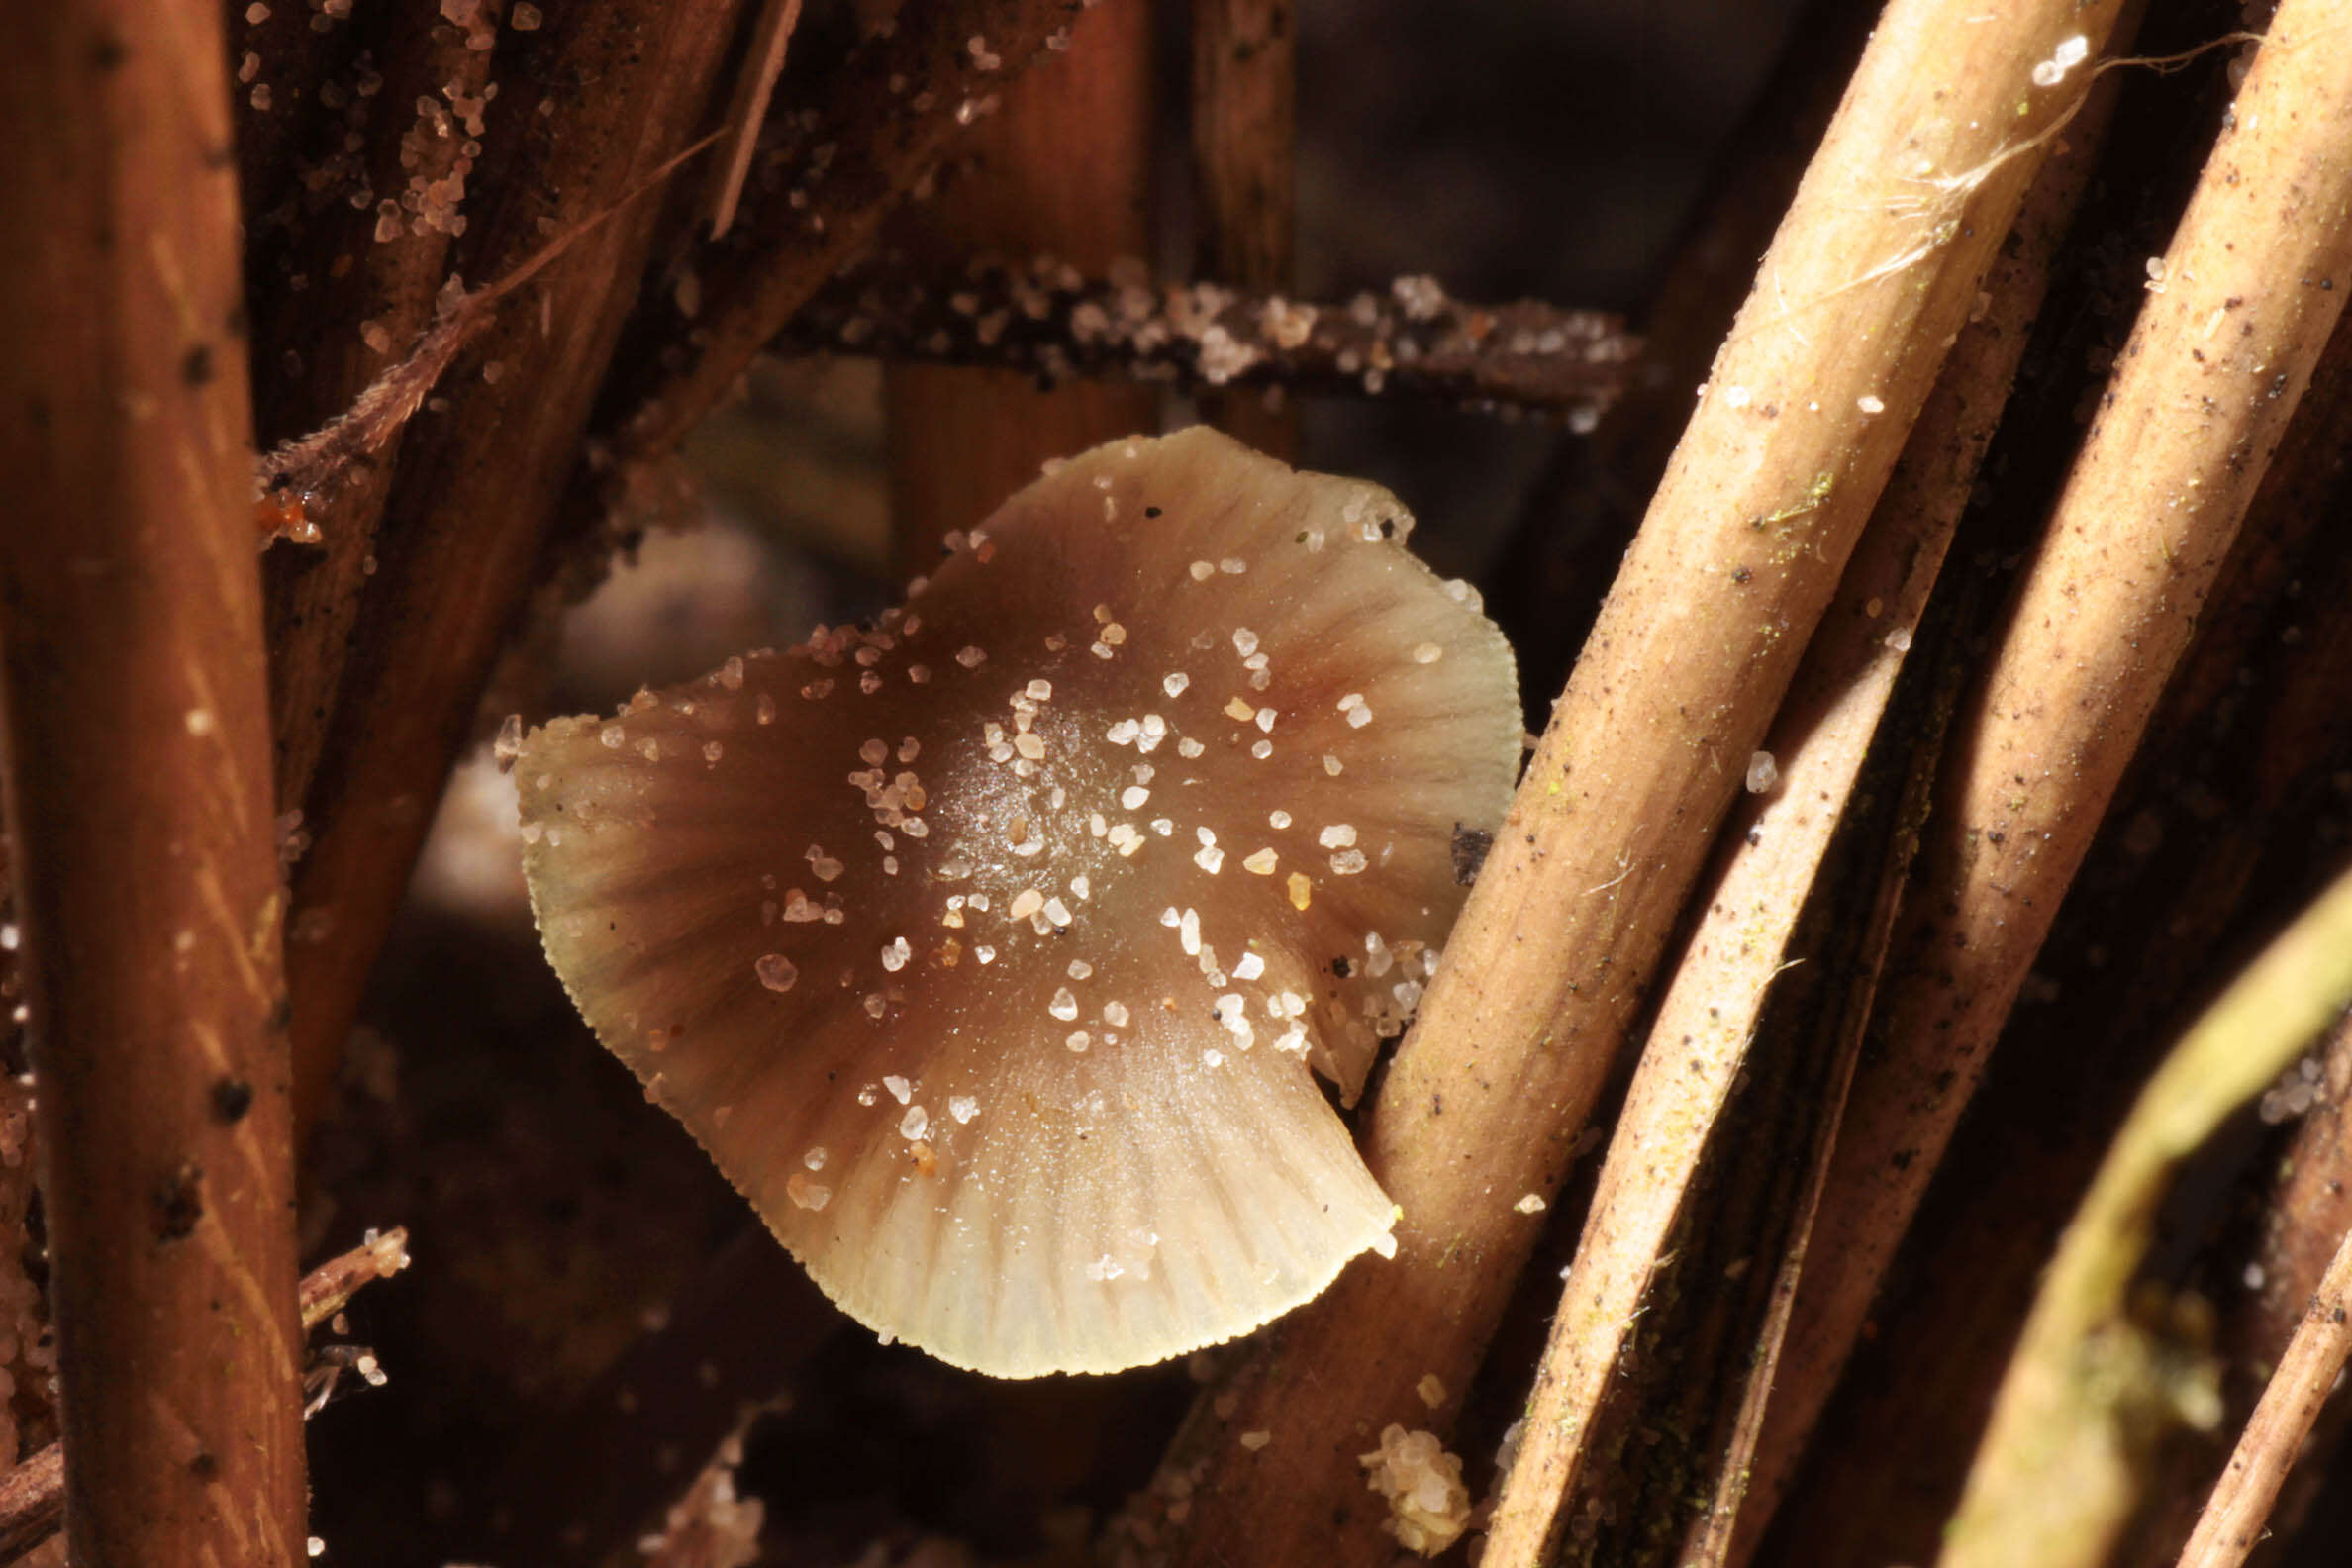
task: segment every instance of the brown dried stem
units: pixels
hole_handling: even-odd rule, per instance
[[[2178,657],[2285,424],[2338,316],[2352,241],[2340,200],[2352,191],[2352,161],[2340,157],[2352,116],[2352,76],[2326,46],[2303,45],[2291,10],[2258,60],[2235,120],[2213,154],[2060,502],[1938,794],[1941,805],[1873,1031],[1883,1046],[1857,1078],[1758,1462],[1753,1517],[1760,1524],[1850,1348],[1869,1302]]]
[[[814,124],[783,163],[796,181],[789,191],[762,190],[756,206],[727,241],[708,248],[700,272],[700,312],[688,321],[658,301],[640,327],[650,340],[681,345],[675,368],[650,353],[637,357],[648,377],[615,389],[633,402],[612,437],[615,455],[627,463],[663,458],[735,384],[753,358],[814,293],[871,239],[885,216],[936,161],[957,129],[989,111],[1006,82],[1031,62],[1085,6],[1078,0],[945,0],[902,19],[888,38],[864,49],[835,75]]]
[[[225,47],[215,8],[82,0],[26,13],[0,62],[0,277],[1,462],[16,520],[0,533],[0,685],[6,716],[6,811],[21,918],[65,1443],[74,1458],[64,1515],[77,1561],[302,1564],[305,1526],[289,1116],[258,574],[252,536],[241,275]]]
[[[2180,1558],[2181,1568],[2238,1568],[2263,1535],[2281,1487],[2352,1353],[2352,1233],[2346,1233],[2281,1361]]]
[[[494,208],[473,214],[471,269],[494,279],[534,258],[554,235],[595,224],[479,337],[466,361],[481,370],[446,383],[439,416],[408,432],[362,602],[351,622],[349,658],[324,715],[295,715],[320,727],[322,766],[303,809],[317,840],[299,868],[289,945],[299,1102],[307,1114],[324,1104],[343,1035],[494,656],[524,602],[554,504],[576,464],[592,399],[645,266],[657,211],[650,201],[616,210],[691,138],[734,24],[735,0],[710,0],[688,7],[634,0],[553,17],[504,82],[493,133],[508,127]],[[560,136],[535,127],[537,103],[563,94]],[[593,92],[576,93],[560,84],[594,82]]]
[[[449,177],[475,131],[523,106],[497,102],[466,112],[489,82],[495,51],[470,49],[465,31],[435,17],[388,30],[381,88],[351,101],[351,111],[385,115],[363,152],[366,184],[393,209],[354,211],[341,199],[302,220],[300,252],[282,260],[282,272],[250,283],[258,314],[256,421],[266,446],[324,428],[369,431],[368,444],[323,479],[291,472],[281,503],[298,500],[321,549],[274,548],[264,561],[264,584],[272,659],[272,713],[278,800],[286,810],[304,805],[326,736],[319,716],[332,705],[346,659],[376,544],[402,425],[460,345],[454,328],[444,335],[447,354],[420,351],[448,272],[452,219],[437,212],[433,221],[397,200]],[[373,420],[359,405],[398,360],[418,361],[405,386],[388,384],[411,403],[396,421]],[[430,100],[446,121],[421,116],[414,132],[400,132],[420,98]],[[313,14],[304,6],[278,5],[299,21]]]
[[[1151,7],[1142,0],[1116,0],[1086,13],[1071,29],[1060,59],[1008,85],[1001,111],[981,122],[959,148],[959,171],[932,200],[905,208],[891,235],[942,276],[976,250],[1057,256],[1098,274],[1120,257],[1151,252],[1152,128]],[[1157,427],[1158,396],[1150,387],[1100,383],[1043,390],[1017,371],[904,362],[890,366],[885,394],[895,562],[909,576],[931,569],[946,534],[976,526],[1000,500],[1034,479],[1042,462]]]
[[[62,1444],[51,1443],[0,1475],[0,1563],[8,1562],[53,1535],[61,1523],[65,1488]],[[395,1226],[304,1276],[297,1291],[303,1330],[310,1331],[344,1308],[357,1290],[374,1279],[389,1277],[406,1264],[406,1232]]]
[[[1738,812],[1702,896],[1704,913],[1661,1004],[1619,1119],[1526,1412],[1525,1435],[1503,1482],[1487,1547],[1505,1562],[1548,1558],[1603,1428],[1600,1410],[1629,1366],[1629,1348],[1655,1274],[1671,1265],[1688,1197],[1750,1059],[1776,979],[1791,966],[1825,956],[1799,946],[1800,927],[1847,811],[2010,385],[2049,280],[2049,267],[2088,180],[2099,133],[2115,94],[2107,87],[2072,130],[2073,151],[2044,168],[2019,215],[2014,238],[1987,277],[1988,309],[1961,334],[1764,744],[1778,779]],[[1856,978],[1866,998],[1887,931],[1882,925]],[[1747,1428],[1718,1468],[1725,1475],[1745,1474]],[[1720,1561],[1729,1544],[1715,1528],[1702,1552],[1683,1561]],[[1763,1345],[1756,1382],[1768,1388],[1778,1346]],[[1834,1127],[1835,1104],[1816,1110]]]
[[[2072,34],[2102,45],[2117,7],[2041,3],[1989,19],[1975,6],[1900,0],[1890,8],[1768,256],[1472,895],[1417,1025],[1392,1063],[1365,1135],[1369,1165],[1403,1209],[1395,1263],[1359,1262],[1321,1300],[1280,1326],[1217,1405],[1197,1414],[1178,1461],[1202,1454],[1187,1561],[1287,1563],[1333,1555],[1369,1552],[1378,1542],[1356,1462],[1363,1427],[1431,1419],[1412,1389],[1430,1372],[1451,1392],[1465,1387],[1537,1229],[1514,1200],[1557,1191],[1573,1145],[1727,806],[1975,294],[2054,125],[2080,100],[2078,89],[2035,92],[2028,74]],[[1240,1450],[1234,1433],[1271,1430],[1263,1450]]]
[[[1196,387],[1274,385],[1343,395],[1385,394],[1476,405],[1503,405],[1590,420],[1633,380],[1641,344],[1614,315],[1527,302],[1489,306],[1452,300],[1429,278],[1401,279],[1391,298],[1318,304],[1205,284],[1157,284],[1133,262],[1113,268],[1116,281],[1089,280],[1067,263],[1049,258],[1021,269],[983,261],[950,280],[905,274],[848,274],[796,316],[784,338],[793,346],[1009,369],[1051,386],[1078,377],[1121,374]]]
[[[61,1526],[65,1492],[62,1444],[50,1443],[0,1475],[0,1563],[11,1563],[54,1535]]]
[[[1191,134],[1199,231],[1195,251],[1197,273],[1254,293],[1284,295],[1294,284],[1297,25],[1295,0],[1194,0],[1190,7],[1192,83]],[[1203,398],[1203,412],[1210,421],[1249,444],[1289,461],[1296,457],[1298,436],[1295,409],[1270,407],[1260,398],[1226,395]]]

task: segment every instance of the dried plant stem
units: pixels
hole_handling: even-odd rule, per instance
[[[2262,1536],[2282,1485],[2352,1353],[2352,1233],[2345,1235],[2264,1394],[2180,1559],[2181,1568],[2238,1568]]]
[[[645,380],[628,379],[614,389],[632,408],[613,433],[614,454],[626,463],[662,459],[740,378],[752,359],[811,296],[874,236],[884,217],[936,161],[959,126],[971,124],[1084,8],[1080,0],[944,0],[902,18],[889,39],[870,45],[837,73],[799,148],[797,201],[763,191],[727,240],[708,248],[701,270],[700,312],[687,321],[666,302],[656,303],[640,328],[651,343],[682,344],[683,358],[674,369],[654,351],[625,355],[622,363],[642,365]]]
[[[253,543],[236,188],[220,11],[133,0],[75,0],[23,14],[0,60],[0,460],[15,521],[0,532],[0,706],[6,713],[6,814],[21,921],[65,1445],[74,1457],[64,1516],[77,1562],[302,1564],[306,1541],[289,1121],[258,571]]]
[[[8,1562],[53,1535],[61,1522],[65,1486],[62,1444],[51,1443],[0,1475],[0,1565]],[[388,1277],[406,1263],[406,1232],[396,1227],[304,1276],[297,1291],[303,1330],[314,1329],[343,1308],[358,1289],[374,1279]]]
[[[53,1442],[0,1474],[0,1563],[14,1563],[20,1556],[53,1536],[61,1526],[65,1486],[62,1445]]]
[[[2033,92],[2028,72],[2072,34],[2102,45],[2117,7],[2037,3],[1988,18],[1972,5],[1895,0],[1764,263],[1480,877],[1416,1026],[1393,1061],[1364,1134],[1369,1165],[1402,1209],[1395,1262],[1359,1262],[1322,1299],[1284,1323],[1220,1400],[1230,1421],[1197,1418],[1183,1440],[1202,1450],[1188,1562],[1294,1562],[1369,1551],[1378,1539],[1354,1455],[1385,1422],[1442,1423],[1412,1392],[1431,1372],[1458,1400],[1536,1233],[1515,1201],[1557,1192],[1573,1145],[1720,822],[1957,331],[2044,149],[2039,135],[2078,100],[2075,91]],[[1233,1437],[1254,1427],[1274,1434],[1268,1447],[1244,1452]]]
[[[965,167],[932,201],[907,207],[895,235],[944,272],[977,250],[1017,255],[1048,254],[1098,275],[1119,259],[1151,251],[1153,103],[1149,6],[1141,0],[1114,0],[1085,14],[1072,28],[1062,58],[1008,85],[1002,110],[977,126],[962,147]],[[885,392],[895,561],[909,577],[935,565],[943,536],[978,525],[1001,500],[1035,478],[1041,464],[1117,438],[1157,429],[1156,389],[1111,382],[1043,390],[1017,371],[901,363],[890,366]]]
[[[784,68],[788,48],[800,18],[801,0],[763,0],[744,64],[737,78],[728,116],[725,143],[713,168],[709,206],[713,238],[723,236],[733,225],[774,90]]]
[[[1986,279],[1989,307],[1960,336],[1764,744],[1778,779],[1736,815],[1703,898],[1705,912],[1663,999],[1616,1129],[1527,1409],[1524,1435],[1502,1486],[1487,1548],[1505,1562],[1548,1558],[1595,1442],[1606,1438],[1599,1411],[1622,1373],[1653,1274],[1669,1265],[1686,1199],[1759,1035],[1767,997],[1781,971],[1808,956],[1797,944],[1800,925],[1854,791],[1998,419],[2048,283],[2049,266],[2089,177],[2098,131],[2084,123],[2112,109],[2112,91],[2073,128],[2074,151],[2044,168],[2018,217],[2014,238]],[[1729,1545],[1716,1528],[1696,1561],[1719,1562]],[[1768,1388],[1777,1344],[1766,1344],[1757,1381]],[[1744,1475],[1745,1455],[1734,1451],[1721,1469]]]
[[[355,212],[340,201],[304,222],[302,252],[283,263],[307,283],[297,291],[280,275],[248,283],[258,307],[256,420],[265,446],[303,436],[344,415],[436,323],[436,299],[447,276],[452,235],[413,213]],[[327,730],[320,717],[333,705],[369,576],[402,430],[393,422],[364,460],[342,464],[330,486],[300,497],[319,548],[272,548],[264,564],[278,802],[287,811],[304,805]],[[465,30],[437,18],[389,30],[381,102],[405,107],[424,97],[446,107],[449,93],[478,98],[489,78],[495,52],[469,49]],[[444,179],[469,138],[464,120],[451,110],[450,135],[397,136],[381,128],[366,149],[369,184],[378,191],[404,191],[412,181]],[[445,363],[414,387],[421,401]],[[487,118],[519,105],[492,105],[480,112]],[[306,21],[307,7],[276,7]],[[302,365],[297,376],[280,372],[289,361]]]
[[[1191,134],[1199,231],[1195,264],[1199,275],[1253,292],[1283,294],[1294,284],[1297,0],[1194,0],[1190,7],[1192,78]],[[1229,394],[1203,398],[1202,408],[1210,422],[1260,450],[1290,460],[1296,457],[1298,433],[1295,409],[1269,407],[1259,396]]]
[[[294,1010],[298,1104],[307,1118],[326,1102],[341,1044],[492,661],[526,595],[554,504],[576,461],[594,393],[643,270],[657,211],[651,202],[612,212],[689,140],[734,25],[734,0],[680,6],[635,0],[580,13],[531,38],[539,52],[508,76],[496,110],[518,131],[495,208],[472,215],[482,245],[469,260],[477,274],[496,279],[538,254],[553,234],[596,223],[482,334],[443,390],[446,407],[408,433],[340,683],[318,724],[322,764],[303,809],[317,840],[298,868],[287,963]],[[568,107],[560,137],[532,130],[539,84],[593,80],[598,88]]]
[[[1573,415],[1597,413],[1634,381],[1641,344],[1615,315],[1528,302],[1490,306],[1417,293],[1411,311],[1394,299],[1319,304],[1208,285],[1161,284],[1123,266],[1117,283],[1085,278],[1073,267],[1056,261],[1020,272],[992,262],[968,265],[960,275],[845,274],[797,315],[784,337],[790,346],[1013,370],[992,386],[1120,374],[1192,386],[1284,386],[1342,396],[1388,395]],[[984,490],[962,503],[977,522]]]
[[[2352,72],[2328,44],[2301,42],[2327,7],[2310,0],[2284,8],[2178,233],[2065,490],[1944,777],[1914,898],[1902,926],[1873,1033],[1884,1044],[1857,1077],[1756,1469],[1759,1524],[1848,1353],[1871,1298],[2174,665],[2286,422],[2339,314],[2348,263],[2352,231],[2341,215],[2352,190]]]
[[[306,1331],[314,1329],[343,1311],[359,1290],[373,1281],[392,1277],[408,1265],[407,1230],[397,1226],[379,1233],[371,1230],[362,1244],[326,1262],[303,1277],[298,1293],[302,1324]]]
[[[2125,1321],[2125,1297],[2152,1231],[2155,1214],[2173,1170],[2231,1113],[2265,1086],[2352,1000],[2352,872],[2343,876],[2256,960],[2184,1038],[2143,1092],[2060,1244],[2008,1373],[1939,1563],[1948,1568],[2030,1563],[2049,1568],[2101,1563],[2136,1499],[2136,1451],[2169,1405],[2152,1333]]]

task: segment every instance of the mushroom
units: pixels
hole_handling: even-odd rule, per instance
[[[1063,463],[1010,500],[870,629],[819,629],[804,647],[747,654],[695,682],[533,731],[518,757],[526,872],[548,957],[599,1036],[688,1127],[831,1298],[862,1323],[954,1364],[1001,1376],[1123,1370],[1239,1335],[1318,1295],[1359,1251],[1392,1252],[1396,1211],[1365,1168],[1310,1064],[1352,1104],[1380,1045],[1411,1015],[1461,897],[1456,854],[1499,825],[1521,753],[1513,656],[1465,585],[1442,583],[1401,545],[1411,521],[1393,496],[1369,484],[1295,472],[1208,429],[1111,443]]]

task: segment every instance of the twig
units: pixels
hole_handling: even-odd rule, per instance
[[[2004,404],[2048,282],[2050,263],[2089,178],[2099,129],[2077,125],[2078,150],[2044,168],[2019,215],[2014,237],[1987,278],[1988,308],[1961,336],[1840,584],[1837,601],[1813,639],[1764,747],[1770,776],[1756,801],[1738,812],[1702,902],[1705,912],[1659,1009],[1613,1140],[1526,1413],[1525,1436],[1502,1485],[1488,1545],[1504,1562],[1546,1554],[1537,1548],[1556,1539],[1600,1431],[1600,1406],[1625,1368],[1639,1307],[1675,1241],[1674,1230],[1737,1081],[1749,1074],[1769,992],[1796,954],[1801,923],[1841,826]],[[1730,1509],[1710,1511],[1703,1548],[1683,1553],[1684,1563],[1720,1563],[1729,1548]],[[1718,1473],[1745,1478],[1755,1428],[1743,1425]],[[1857,983],[1866,1000],[1888,931],[1880,925],[1872,950],[1856,955]],[[1770,1388],[1778,1342],[1760,1349],[1757,1387]],[[2100,91],[2099,120],[2114,101],[2112,87]],[[1835,1105],[1817,1111],[1833,1129]],[[1852,1040],[1837,1053],[1850,1065]]]
[[[2002,648],[1971,703],[1973,715],[1939,790],[1940,807],[1872,1033],[1884,1045],[1858,1076],[1786,1353],[1788,1397],[1776,1407],[1758,1470],[1782,1473],[1846,1356],[1876,1288],[2180,652],[2283,427],[2338,315],[2344,292],[2318,283],[2345,277],[2352,238],[2333,196],[2352,176],[2332,152],[2352,124],[2352,81],[2329,78],[2330,49],[2297,46],[2303,24],[2292,9],[2272,34],[2178,233],[2050,525]]]
[[[725,147],[714,170],[709,205],[712,237],[722,237],[732,227],[775,86],[783,71],[787,49],[800,16],[801,0],[763,0],[745,65],[737,80],[728,116]]]
[[[62,1445],[52,1442],[0,1475],[0,1563],[10,1562],[55,1533],[61,1522],[65,1489]],[[355,1291],[376,1278],[387,1278],[407,1265],[406,1231],[396,1227],[379,1235],[373,1232],[362,1246],[332,1260],[303,1278],[298,1289],[302,1325],[307,1333],[344,1308]]]
[[[1365,293],[1342,305],[1300,302],[1209,284],[1158,283],[1132,260],[1114,266],[1112,281],[1088,280],[1066,262],[1046,257],[1018,270],[995,262],[976,263],[954,280],[849,274],[812,301],[786,331],[792,344],[945,363],[1015,368],[1051,387],[1081,376],[1122,374],[1197,387],[1280,385],[1302,391],[1409,397],[1550,412],[1586,426],[1631,380],[1640,345],[1616,316],[1528,302],[1489,307],[1452,300],[1430,277],[1400,278],[1387,299]]]
[[[1413,1389],[1429,1373],[1450,1390],[1465,1387],[1536,1232],[1515,1200],[1557,1193],[1570,1153],[1718,826],[1974,295],[2070,93],[2034,93],[2029,71],[2077,33],[2102,43],[2116,7],[2045,3],[1985,17],[1978,6],[1899,0],[1888,11],[1769,255],[1470,898],[1416,1027],[1394,1058],[1364,1136],[1370,1167],[1402,1209],[1395,1262],[1358,1263],[1322,1299],[1284,1323],[1218,1403],[1231,1422],[1197,1414],[1177,1462],[1204,1453],[1187,1562],[1288,1562],[1368,1553],[1378,1541],[1356,1466],[1357,1430],[1431,1419]],[[1252,1453],[1231,1438],[1268,1429],[1273,1441]]]
[[[246,467],[249,446],[228,73],[218,9],[81,0],[23,16],[0,62],[0,271],[13,281],[0,292],[0,458],[17,524],[0,530],[0,702],[6,713],[6,828],[14,850],[65,1441],[76,1458],[65,1518],[77,1561],[301,1564],[305,1537],[290,1138],[259,589]]]
[[[624,463],[659,460],[726,394],[759,351],[822,284],[870,240],[884,217],[934,163],[957,129],[992,111],[1005,82],[1029,64],[1083,7],[1080,0],[947,0],[907,17],[837,72],[824,102],[807,118],[812,129],[779,157],[790,188],[759,190],[756,204],[727,241],[706,248],[699,270],[699,310],[684,316],[660,302],[637,328],[646,351],[632,350],[621,362],[644,367],[612,390],[632,409],[612,433],[613,453]],[[653,349],[654,344],[676,344],[683,351],[674,366]]]
[[[2283,1483],[2352,1353],[2352,1233],[2347,1233],[2263,1396],[2181,1557],[2181,1568],[2238,1568],[2262,1536]]]
[[[301,808],[316,841],[298,868],[288,949],[299,1113],[305,1122],[324,1104],[349,1021],[490,665],[524,599],[553,505],[576,461],[592,399],[646,262],[658,204],[631,201],[689,140],[733,28],[735,0],[681,6],[633,0],[568,14],[561,24],[527,36],[533,51],[504,81],[491,133],[511,127],[496,206],[473,214],[474,271],[509,278],[549,248],[549,237],[588,230],[529,283],[539,309],[506,308],[473,342],[481,372],[445,383],[440,414],[408,435],[334,700],[299,718],[318,731],[321,768]],[[560,137],[536,131],[534,93],[580,80],[598,84],[568,107]]]
[[[957,173],[928,202],[911,203],[897,214],[889,236],[942,277],[977,250],[1053,254],[1098,273],[1121,255],[1152,250],[1154,108],[1150,6],[1143,0],[1115,0],[1080,17],[1048,67],[1028,72],[1007,86],[1001,111],[982,120],[958,147]],[[1158,426],[1157,389],[1111,383],[1040,389],[1019,374],[902,362],[891,363],[884,381],[893,557],[902,577],[923,573],[936,564],[941,539],[980,524],[999,501],[1030,482],[1044,461]]]
[[[390,1278],[405,1269],[411,1260],[407,1251],[408,1233],[404,1227],[395,1226],[381,1232],[370,1230],[361,1244],[316,1268],[301,1280],[298,1295],[304,1331],[314,1330],[345,1308],[358,1290],[375,1280]]]
[[[2352,873],[2347,873],[2270,945],[2177,1046],[2142,1095],[2060,1244],[2010,1366],[1939,1562],[1946,1568],[2031,1563],[2047,1568],[2100,1563],[2136,1499],[2135,1452],[2183,1397],[2155,1334],[2126,1321],[2126,1294],[2153,1229],[2156,1210],[2173,1172],[2228,1115],[2257,1093],[2352,1001]]]
[[[1195,0],[1190,8],[1192,86],[1191,140],[1199,234],[1194,259],[1199,275],[1259,294],[1284,295],[1293,287],[1297,64],[1296,0]],[[1290,407],[1271,408],[1256,398],[1212,395],[1202,402],[1209,421],[1257,448],[1290,461],[1297,448],[1297,415]]]
[[[62,1525],[65,1487],[62,1444],[50,1443],[0,1475],[0,1563],[14,1563],[20,1556],[53,1536]]]

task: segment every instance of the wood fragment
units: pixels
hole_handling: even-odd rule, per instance
[[[699,254],[700,308],[689,318],[662,301],[638,325],[621,363],[631,369],[610,392],[630,410],[609,432],[614,456],[624,464],[659,460],[735,383],[755,355],[829,277],[872,238],[884,218],[935,163],[958,130],[995,111],[1004,84],[1035,59],[1081,8],[1072,0],[953,0],[903,18],[888,36],[870,42],[836,73],[822,103],[813,107],[813,130],[780,153],[790,188],[762,200],[727,238]],[[667,363],[655,344],[682,344],[676,363]],[[986,42],[979,54],[968,47],[975,37]]]

